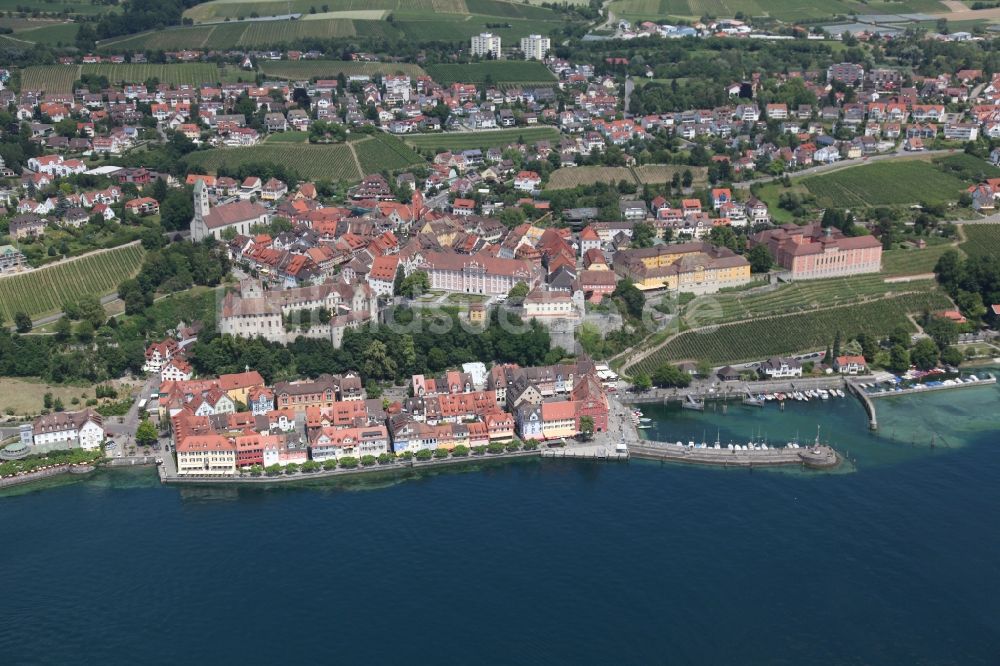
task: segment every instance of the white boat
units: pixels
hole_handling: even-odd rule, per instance
[[[639,424],[638,429],[648,429],[652,427],[648,425],[647,425],[640,425]]]
[[[642,417],[638,420],[642,423],[647,423],[652,422],[652,419],[647,417]]]

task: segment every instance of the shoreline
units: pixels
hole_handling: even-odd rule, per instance
[[[300,471],[292,475],[281,474],[274,476],[212,476],[208,477],[168,475],[163,472],[163,465],[158,465],[157,469],[161,482],[165,485],[221,485],[244,484],[249,485],[294,483],[318,479],[329,479],[341,477],[350,477],[378,472],[387,473],[394,473],[441,468],[485,461],[497,461],[541,457],[541,448],[529,451],[520,451],[495,454],[472,455],[442,459],[401,463],[378,464],[347,469],[323,470],[308,473]]]

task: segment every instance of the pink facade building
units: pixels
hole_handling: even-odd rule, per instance
[[[792,279],[810,279],[843,276],[881,271],[882,244],[878,239],[869,235],[853,237],[848,237],[835,228],[824,229],[817,223],[802,226],[790,224],[756,234],[752,240],[752,245],[763,244],[767,246],[776,263],[791,273]]]

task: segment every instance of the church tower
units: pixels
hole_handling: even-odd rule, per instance
[[[209,200],[207,188],[204,179],[198,179],[195,184],[193,189],[194,195],[194,209],[196,217],[203,218],[209,214]]]
[[[200,241],[208,235],[208,229],[204,219],[209,213],[210,208],[207,188],[203,179],[198,179],[195,183],[193,190],[193,199],[194,215],[190,223],[190,229],[191,239],[196,242]]]

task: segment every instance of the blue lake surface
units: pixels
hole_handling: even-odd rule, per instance
[[[990,387],[879,401],[880,436],[868,434],[863,411],[854,399],[759,409],[737,406],[701,414],[657,407],[645,410],[657,420],[651,438],[743,441],[755,434],[774,442],[814,438],[816,429],[853,461],[838,473],[726,470],[649,463],[611,464],[554,461],[500,463],[408,478],[382,477],[281,488],[161,487],[150,470],[108,472],[7,493],[0,498],[0,664],[540,663],[607,664],[1000,664],[1000,532],[995,515],[1000,501],[1000,389]]]

